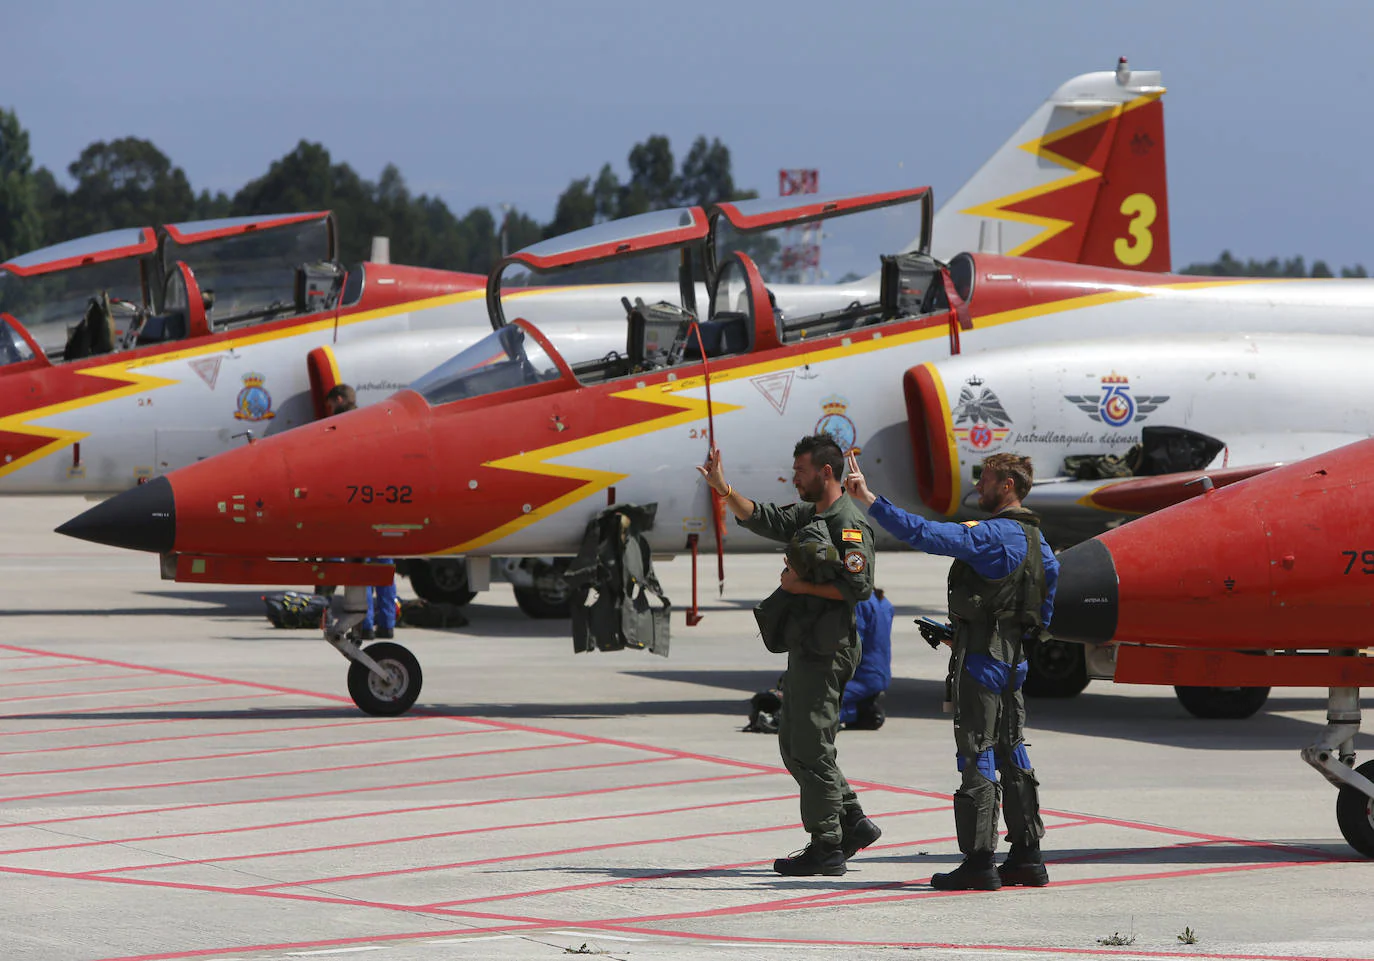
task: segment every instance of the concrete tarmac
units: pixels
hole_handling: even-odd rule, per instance
[[[716,597],[714,557],[702,559],[704,623],[684,627],[691,571],[685,558],[658,567],[676,607],[670,660],[632,651],[574,656],[566,622],[527,620],[503,584],[478,599],[463,630],[399,630],[426,673],[419,706],[403,719],[364,718],[347,698],[344,661],[312,632],[274,630],[262,616],[261,589],[163,583],[155,560],[61,538],[50,530],[86,506],[80,499],[5,499],[0,560],[0,956],[7,961],[326,958],[360,953],[373,961],[554,958],[578,953],[625,959],[886,958],[903,951],[930,958],[1374,958],[1374,866],[1346,846],[1335,823],[1336,792],[1297,756],[1324,723],[1323,690],[1277,690],[1264,711],[1248,721],[1203,722],[1186,715],[1169,690],[1094,683],[1076,700],[1031,702],[1030,753],[1042,783],[1050,887],[974,894],[933,892],[928,877],[958,862],[948,795],[957,784],[949,719],[939,712],[945,661],[920,640],[911,618],[940,612],[947,561],[910,554],[881,554],[877,580],[898,607],[887,724],[879,731],[840,734],[841,764],[885,834],[838,878],[779,878],[770,862],[804,845],[793,782],[780,767],[774,737],[741,733],[751,693],[772,685],[784,664],[757,640],[750,607],[776,584],[777,558],[726,558],[727,594]]]

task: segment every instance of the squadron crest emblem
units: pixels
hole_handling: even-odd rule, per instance
[[[244,386],[237,396],[234,417],[241,420],[254,422],[274,418],[276,413],[272,410],[272,397],[265,387],[265,376],[256,372],[250,372],[243,375],[242,379]]]
[[[1112,373],[1100,379],[1102,394],[1097,397],[1085,395],[1065,395],[1065,399],[1086,413],[1093,420],[1114,427],[1122,427],[1134,421],[1142,421],[1162,404],[1170,399],[1169,395],[1133,396],[1130,392],[1129,378]]]
[[[848,399],[837,395],[833,395],[822,400],[823,416],[819,419],[814,430],[814,434],[828,434],[833,437],[843,453],[861,452],[856,446],[857,428],[847,414]]]
[[[953,432],[957,440],[981,453],[988,453],[1003,442],[1011,432],[1012,419],[995,393],[984,385],[984,381],[975,375],[966,382],[951,413],[953,425]]]

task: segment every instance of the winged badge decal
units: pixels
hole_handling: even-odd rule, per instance
[[[1084,412],[1094,421],[1118,427],[1134,421],[1141,421],[1170,399],[1170,395],[1131,395],[1128,378],[1114,374],[1101,378],[1102,392],[1099,396],[1081,395],[1064,395],[1064,399]]]
[[[992,390],[978,383],[972,383],[962,388],[952,414],[956,424],[970,422],[988,424],[1000,427],[1010,424],[1012,419],[1007,413],[1001,402]],[[980,390],[976,397],[974,393],[975,388]]]

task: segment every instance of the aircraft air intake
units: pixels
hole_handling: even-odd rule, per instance
[[[913,455],[913,465],[919,494],[923,502],[933,510],[951,516],[958,507],[956,479],[959,475],[958,453],[953,438],[948,402],[938,373],[931,364],[921,364],[908,370],[903,377],[903,388],[908,415],[908,427]]]

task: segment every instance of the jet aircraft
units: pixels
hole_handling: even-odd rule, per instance
[[[774,445],[824,430],[861,455],[871,483],[896,501],[936,516],[976,516],[967,502],[983,455],[1012,447],[1031,456],[1043,478],[1027,502],[1042,511],[1051,542],[1065,543],[1185,496],[1197,466],[1222,469],[1225,480],[1374,432],[1372,416],[1331,400],[1331,389],[1291,360],[1316,353],[1353,374],[1372,359],[1362,303],[1374,302],[1374,283],[1354,281],[1258,282],[1176,276],[965,252],[944,263],[930,256],[928,230],[915,250],[883,260],[878,297],[808,314],[778,311],[758,263],[728,241],[781,225],[918,203],[930,223],[931,194],[917,188],[864,196],[751,201],[653,213],[544,242],[501,261],[489,276],[486,300],[496,332],[380,404],[185,468],[93,509],[60,529],[66,534],[163,554],[167,575],[191,581],[280,582],[318,577],[355,585],[375,576],[368,565],[317,573],[308,559],[323,557],[571,555],[593,516],[609,502],[655,503],[657,523],[646,535],[653,552],[772,550],[768,542],[725,526],[695,468],[712,442],[725,452],[733,482],[757,499],[791,500]],[[679,305],[625,305],[624,349],[591,361],[569,362],[555,337],[513,314],[526,298],[502,283],[508,268],[548,274],[663,250],[679,250],[683,272]],[[390,664],[367,663],[333,631],[333,639],[353,662],[351,691],[365,711],[405,711],[418,689],[418,665],[387,648]],[[1064,475],[1065,459],[1120,451],[1139,442],[1135,477],[1075,481]],[[1139,242],[1138,216],[1121,216],[1119,240]],[[383,449],[389,458],[360,462],[357,452]],[[710,300],[695,302],[697,265]]]
[[[0,267],[0,311],[11,313],[0,330],[0,493],[111,494],[255,438],[316,419],[328,388],[343,381],[356,387],[361,406],[383,399],[489,332],[488,313],[478,291],[485,278],[369,263],[345,270],[333,262],[332,219],[316,214],[118,232],[27,255]],[[1155,71],[1133,71],[1122,61],[1115,72],[1088,73],[1061,84],[935,217],[935,254],[944,260],[976,242],[981,250],[1151,271],[1168,269],[1169,251],[1161,78]],[[573,364],[625,347],[619,298],[676,299],[676,282],[650,283],[647,269],[638,282],[613,295],[565,286],[522,292],[521,314],[558,339],[560,353]],[[513,583],[521,607],[533,615],[567,615],[567,590],[547,557],[514,557],[473,564],[447,557],[400,562],[421,597],[462,603],[495,574]],[[828,285],[769,284],[779,311],[797,316],[877,298],[878,274],[856,282]],[[113,296],[116,330],[97,356],[78,359],[66,351],[67,330],[81,322],[89,299],[105,289]],[[214,289],[218,298],[200,318],[198,298],[181,292],[196,287]],[[155,317],[139,331],[129,332],[123,318]],[[704,303],[709,292],[698,282],[696,298]]]
[[[1362,854],[1374,858],[1374,760],[1355,768],[1354,740],[1361,722],[1359,688],[1374,686],[1374,660],[1365,649],[1374,644],[1374,588],[1374,530],[1367,496],[1374,473],[1374,440],[1363,440],[1280,468],[1220,490],[1206,473],[1198,476],[1199,496],[1063,551],[1053,627],[1056,636],[1090,644],[1088,660],[1096,675],[1125,683],[1174,685],[1186,707],[1199,691],[1210,692],[1196,706],[1234,716],[1257,710],[1272,686],[1328,687],[1327,727],[1301,756],[1339,789],[1336,815],[1344,837]]]

